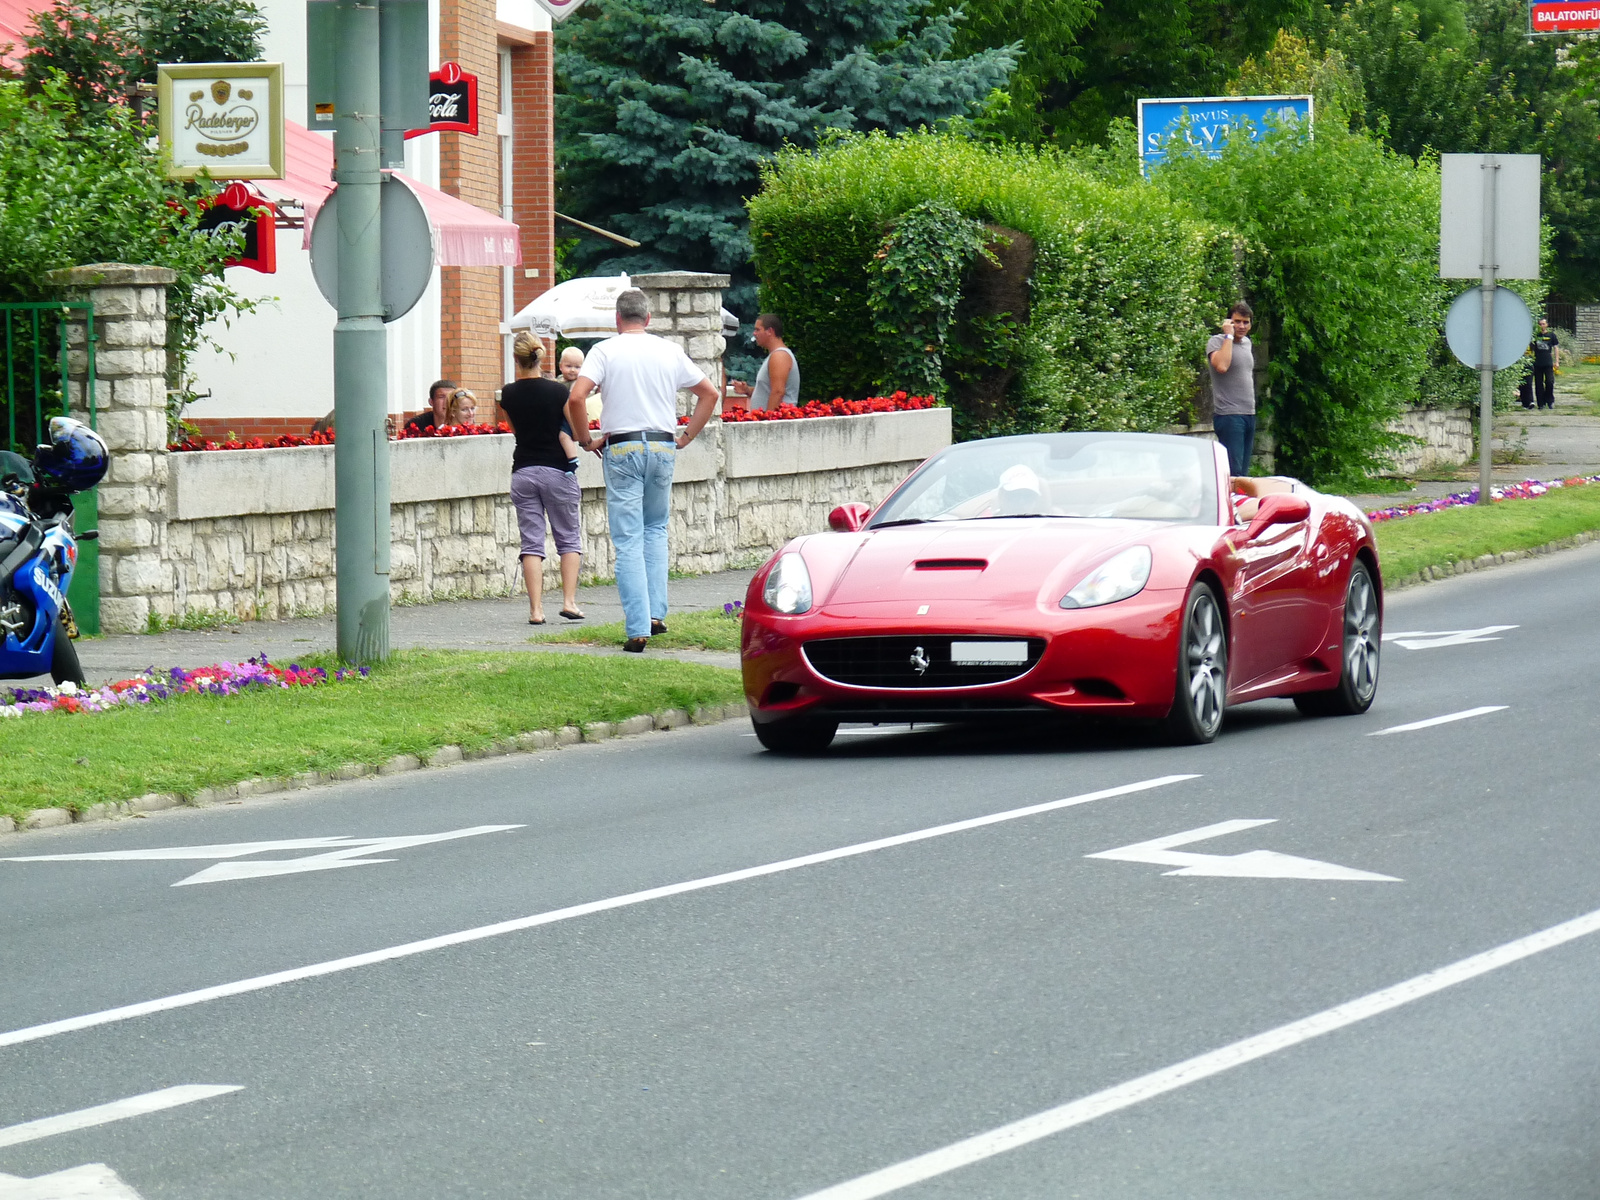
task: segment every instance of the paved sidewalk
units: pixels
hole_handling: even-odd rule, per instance
[[[173,631],[156,635],[132,634],[80,640],[79,657],[91,685],[128,676],[151,666],[192,668],[224,660],[237,661],[264,651],[272,661],[285,663],[300,655],[335,649],[335,619],[330,616],[279,621],[243,622],[213,631]],[[545,607],[550,623],[542,627],[528,626],[526,595],[392,608],[391,644],[397,648],[621,654],[620,645],[536,644],[528,639],[537,631],[576,624],[559,618],[559,589],[553,599],[547,592]],[[669,591],[673,612],[716,608],[744,597],[753,570],[729,571],[672,580]],[[622,611],[614,584],[579,588],[580,605],[590,625],[621,621]],[[737,654],[699,651],[646,651],[654,655],[736,668]]]
[[[1527,479],[1547,480],[1600,473],[1600,415],[1596,415],[1595,406],[1573,390],[1564,390],[1558,378],[1554,410],[1525,410],[1519,407],[1495,415],[1496,451],[1522,443],[1518,463],[1494,466],[1491,476],[1496,484],[1520,482]],[[1471,489],[1477,482],[1476,464],[1464,469],[1459,479],[1420,482],[1410,491],[1379,494],[1353,495],[1349,498],[1365,510],[1408,504]]]

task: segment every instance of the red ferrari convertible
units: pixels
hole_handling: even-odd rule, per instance
[[[780,752],[817,752],[831,743],[840,722],[954,721],[1045,713],[1098,713],[1163,719],[1174,740],[1200,744],[1216,737],[1228,704],[1289,695],[1306,714],[1356,714],[1369,708],[1377,686],[1382,620],[1381,579],[1371,524],[1354,505],[1289,479],[1231,479],[1222,447],[1197,438],[1127,433],[1067,433],[999,438],[954,445],[924,463],[875,510],[849,503],[830,515],[831,532],[795,538],[761,568],[749,587],[742,627],[742,676],[755,730],[763,746]]]

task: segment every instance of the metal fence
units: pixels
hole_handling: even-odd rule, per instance
[[[75,349],[85,355],[83,404],[91,427],[97,423],[94,391],[96,335],[91,301],[0,302],[0,320],[4,325],[4,391],[0,398],[0,435],[6,448],[30,458],[53,416],[68,415],[69,356]],[[79,560],[67,595],[81,632],[92,635],[99,633],[99,582],[97,542],[79,542]],[[76,529],[87,530],[97,527],[97,495],[92,490],[73,496]],[[74,347],[70,329],[81,329],[81,345]]]
[[[1553,327],[1575,333],[1577,326],[1577,304],[1568,302],[1547,301],[1545,307],[1545,315]]]

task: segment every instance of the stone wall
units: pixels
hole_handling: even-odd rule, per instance
[[[1577,344],[1575,348],[1580,355],[1593,355],[1600,354],[1600,304],[1580,304],[1576,306],[1576,322],[1575,339]]]
[[[167,268],[118,264],[93,264],[50,273],[46,281],[71,296],[91,298],[94,308],[95,425],[113,451],[108,475],[98,490],[99,563],[102,629],[107,632],[143,627],[148,609],[144,596],[171,590],[172,572],[164,552],[167,473],[166,376],[166,288],[177,276]],[[74,416],[89,421],[84,398],[89,362],[86,325],[79,317],[68,324],[68,407]]]
[[[164,454],[168,471],[160,556],[165,571],[152,577],[139,612],[117,611],[115,629],[142,628],[150,613],[165,619],[212,612],[267,619],[325,611],[335,603],[332,447]],[[673,570],[702,572],[758,563],[793,536],[826,528],[827,513],[848,500],[876,503],[922,460],[950,443],[950,411],[934,410],[777,423],[712,424],[677,458],[670,535]],[[392,442],[391,591],[395,600],[430,601],[452,597],[512,594],[521,588],[517,523],[508,495],[513,438],[498,436]],[[585,579],[608,578],[614,570],[599,460],[585,454],[580,466]],[[547,544],[547,587],[557,587],[555,549]]]
[[[1383,474],[1397,476],[1411,475],[1420,472],[1460,466],[1470,461],[1475,453],[1475,422],[1473,410],[1469,408],[1449,409],[1419,408],[1409,410],[1388,427],[1393,431],[1419,439],[1419,443],[1406,448],[1395,455],[1393,466]]]
[[[1404,447],[1394,455],[1393,465],[1380,474],[1387,476],[1409,476],[1420,472],[1458,467],[1471,461],[1475,452],[1475,413],[1471,408],[1446,409],[1418,407],[1406,411],[1388,427],[1390,431],[1418,439],[1417,443]],[[1268,475],[1276,470],[1275,454],[1276,444],[1270,425],[1258,425],[1255,447],[1254,465]]]

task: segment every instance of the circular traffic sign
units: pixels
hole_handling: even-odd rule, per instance
[[[1503,369],[1518,361],[1527,349],[1532,335],[1533,321],[1531,313],[1521,296],[1506,287],[1495,287],[1493,306],[1492,363],[1495,369]],[[1448,311],[1445,326],[1446,338],[1451,350],[1462,363],[1474,369],[1481,367],[1482,329],[1482,288],[1474,288],[1457,297]]]
[[[407,314],[421,298],[431,279],[435,260],[431,225],[420,198],[401,179],[386,174],[381,187],[381,297],[384,308],[383,322],[390,323]],[[311,266],[319,289],[330,304],[338,308],[338,187],[334,188],[316,214],[311,237]]]

